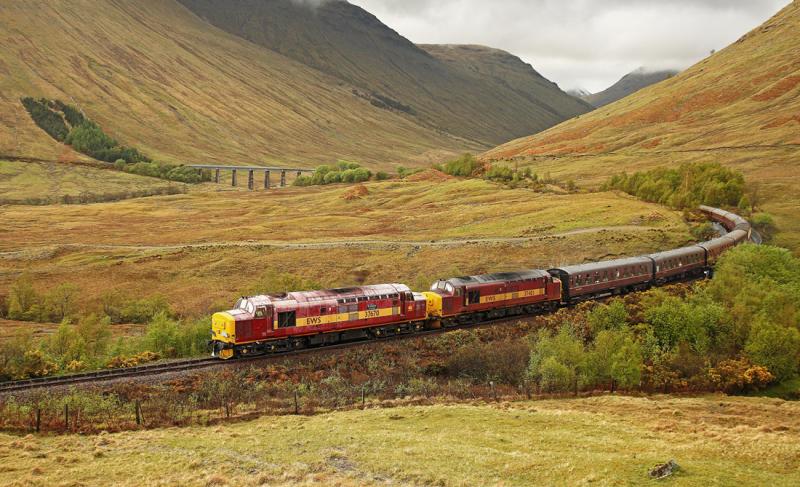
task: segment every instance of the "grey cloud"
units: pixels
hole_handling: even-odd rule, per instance
[[[628,72],[640,66],[656,69],[672,68],[683,69],[705,57],[713,49],[719,50],[764,21],[790,2],[785,0],[496,0],[350,0],[372,13],[395,30],[417,43],[459,43],[482,44],[507,50],[523,58],[544,75],[566,88],[580,87],[599,92]]]

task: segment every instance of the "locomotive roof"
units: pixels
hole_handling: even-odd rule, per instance
[[[405,284],[380,284],[376,285],[371,285],[323,290],[292,292],[248,297],[247,299],[257,306],[264,305],[284,301],[308,302],[321,301],[333,301],[356,297],[374,297],[391,294],[410,292],[410,290]]]
[[[524,270],[515,272],[506,272],[489,274],[470,276],[465,276],[447,279],[446,282],[450,282],[454,286],[462,286],[478,284],[483,284],[510,281],[518,281],[548,277],[549,274],[540,270]]]
[[[643,256],[634,257],[612,260],[565,266],[549,269],[552,271],[560,271],[569,275],[576,274],[600,271],[635,265],[652,264],[652,261],[649,257]]]

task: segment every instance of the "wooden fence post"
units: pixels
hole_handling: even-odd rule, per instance
[[[295,411],[294,414],[297,415],[299,414],[299,406],[298,393],[296,389],[294,392],[294,407]]]
[[[35,422],[35,432],[38,433],[40,432],[41,420],[41,410],[38,406],[36,409]]]
[[[490,381],[490,385],[491,391],[494,401],[497,401],[497,393],[496,393],[494,381]]]
[[[135,415],[137,427],[138,426],[142,424],[141,409],[140,401],[137,399],[135,402]]]
[[[365,409],[365,387],[362,387],[361,396],[361,408],[364,409]]]
[[[64,417],[65,429],[69,431],[69,411],[68,404],[64,404]]]

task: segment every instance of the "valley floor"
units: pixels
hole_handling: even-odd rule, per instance
[[[336,412],[312,416],[263,417],[250,421],[197,427],[105,434],[96,436],[16,437],[0,433],[0,484],[11,485],[308,485],[319,482],[328,485],[634,485],[648,482],[647,470],[655,464],[674,459],[682,468],[668,481],[670,485],[798,485],[800,477],[800,404],[771,399],[712,396],[695,398],[602,396],[578,399],[416,406]]]

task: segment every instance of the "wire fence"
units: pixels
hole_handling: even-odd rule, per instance
[[[209,425],[254,418],[267,415],[310,415],[332,411],[445,403],[517,401],[545,397],[575,396],[574,394],[542,395],[526,382],[518,386],[490,383],[480,384],[465,384],[460,381],[451,381],[438,387],[418,390],[400,390],[396,387],[377,388],[367,383],[357,390],[342,391],[319,389],[310,391],[305,386],[273,388],[254,387],[248,390],[229,389],[234,393],[208,396],[196,393],[184,394],[160,394],[148,397],[127,397],[123,394],[77,389],[61,395],[49,394],[45,392],[18,397],[13,396],[0,399],[0,428],[8,432],[58,433],[90,433],[102,431],[117,431],[174,426]]]

